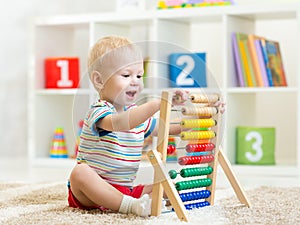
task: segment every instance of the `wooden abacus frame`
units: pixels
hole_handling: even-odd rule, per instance
[[[175,212],[180,220],[184,221],[188,221],[186,209],[174,185],[164,170],[166,160],[168,141],[171,109],[172,105],[171,104],[172,100],[169,92],[163,91],[161,98],[160,117],[158,131],[157,151],[150,150],[147,155],[149,160],[154,168],[154,179],[152,197],[152,201],[151,216],[157,216],[161,214],[163,192],[164,190]],[[212,193],[207,200],[212,206],[214,204],[216,181],[217,165],[220,164],[236,195],[240,202],[251,208],[250,203],[246,196],[244,191],[237,179],[233,171],[230,163],[224,154],[219,143],[220,139],[218,136],[221,119],[220,111],[216,117],[218,125],[213,128],[217,135],[216,141],[215,142],[214,159],[211,163],[207,164],[213,168],[213,172],[209,175],[206,176],[212,180],[212,184],[206,188]]]

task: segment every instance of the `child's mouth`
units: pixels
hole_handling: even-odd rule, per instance
[[[136,91],[129,91],[125,93],[127,94],[125,95],[127,95],[132,98],[136,95]]]

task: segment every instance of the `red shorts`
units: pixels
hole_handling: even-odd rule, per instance
[[[140,198],[143,190],[144,189],[144,185],[139,185],[132,188],[132,189],[128,187],[124,186],[117,185],[115,184],[110,184],[122,193],[126,195],[131,196],[135,198]],[[68,200],[69,206],[74,208],[87,209],[85,210],[94,209],[99,209],[103,211],[107,210],[107,209],[101,206],[95,206],[87,207],[81,204],[76,198],[73,194],[70,187],[69,186]]]

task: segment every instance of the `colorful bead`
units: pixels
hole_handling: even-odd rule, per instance
[[[178,163],[181,165],[189,165],[205,163],[209,163],[213,161],[214,160],[214,156],[212,155],[202,155],[200,156],[185,156],[181,157],[178,159]]]
[[[193,140],[206,139],[210,139],[215,137],[216,135],[217,134],[213,131],[195,131],[193,132],[181,132],[180,136],[182,140]]]
[[[193,106],[195,107],[183,107],[181,110],[182,114],[184,115],[206,117],[212,117],[212,116],[217,114],[218,112],[217,108],[215,107],[199,107]]]
[[[186,145],[186,151],[189,152],[196,152],[211,151],[215,148],[215,145],[212,143],[205,143],[201,144],[190,144]]]
[[[191,210],[195,208],[201,208],[207,206],[211,205],[210,204],[209,202],[205,201],[201,202],[186,204],[185,207],[187,210]]]
[[[212,173],[212,167],[208,166],[208,167],[187,168],[183,169],[180,171],[180,175],[184,178],[188,177],[197,176],[207,175]]]
[[[212,173],[213,170],[212,167],[208,166],[209,167],[203,167],[187,168],[181,169],[179,173],[181,176],[181,177],[185,178],[189,177],[198,176],[208,175]],[[171,179],[175,179],[177,176],[178,172],[175,170],[170,170],[169,173],[169,175]]]
[[[212,119],[183,119],[180,124],[182,128],[207,128],[212,127],[216,125],[216,120]]]
[[[214,103],[218,101],[219,100],[219,96],[216,94],[205,95],[201,94],[193,94],[191,95],[190,96],[191,102],[194,103]]]
[[[212,182],[213,181],[209,178],[205,178],[203,179],[194,180],[186,181],[181,181],[176,183],[175,186],[178,191],[184,190],[197,188],[210,186]]]
[[[169,175],[171,179],[175,179],[177,176],[177,171],[175,170],[170,170],[169,173]]]
[[[191,192],[183,193],[179,194],[180,197],[183,202],[196,200],[208,198],[211,194],[212,193],[208,190],[202,190],[200,191]]]

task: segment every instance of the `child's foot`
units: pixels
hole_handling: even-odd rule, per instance
[[[149,196],[148,194],[144,194],[141,198],[137,199],[130,196],[124,195],[123,198],[121,205],[119,209],[119,212],[128,214],[131,213],[139,216],[146,217],[150,215],[151,213],[151,206],[152,200]],[[166,204],[165,200],[163,200],[162,203],[162,211],[166,210],[165,204]]]
[[[140,216],[145,217],[149,216],[151,213],[151,206],[152,200],[149,196],[148,194],[144,194],[141,198],[137,199],[132,205],[132,212]],[[163,211],[167,210],[166,205],[166,200],[163,199],[162,202],[162,206],[161,210]]]
[[[133,201],[131,210],[132,212],[133,213],[140,216],[145,217],[149,216],[151,213],[151,206],[152,198],[151,200],[148,194],[144,194],[141,198],[137,199],[136,199]]]

